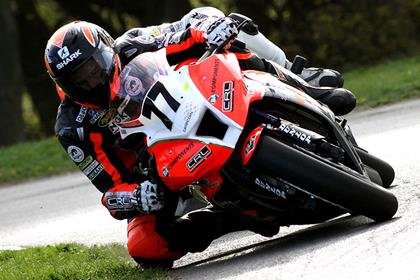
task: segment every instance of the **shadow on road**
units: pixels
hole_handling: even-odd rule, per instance
[[[174,275],[180,274],[189,275],[199,271],[200,274],[205,275],[207,271],[223,271],[223,277],[233,276],[238,274],[238,267],[242,273],[289,262],[293,262],[293,258],[310,250],[315,247],[320,247],[375,229],[389,223],[393,223],[397,218],[384,222],[377,223],[363,216],[346,216],[309,227],[281,237],[243,247],[225,252],[206,259],[175,268],[172,271]]]

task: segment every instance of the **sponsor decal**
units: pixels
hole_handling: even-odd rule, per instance
[[[162,174],[164,177],[168,177],[170,175],[169,170],[165,167],[164,166],[162,170]]]
[[[104,127],[108,126],[112,133],[116,134],[120,131],[120,127],[117,125],[121,123],[121,122],[125,122],[131,119],[130,118],[129,116],[123,112],[121,113],[123,114],[117,114],[117,109],[112,109],[104,113],[104,114],[98,122],[99,127]]]
[[[220,97],[218,96],[220,95],[215,94],[211,95],[208,99],[208,101],[213,105],[218,101],[216,100]]]
[[[76,122],[80,122],[79,123],[83,122],[84,119],[86,115],[88,110],[87,107],[83,106],[80,109],[79,113],[76,119]]]
[[[234,90],[234,82],[232,81],[228,81],[230,82],[225,82],[223,85],[223,94],[222,111],[227,112],[232,112],[233,108]]]
[[[83,172],[85,175],[89,175],[99,164],[100,163],[96,160],[94,160],[87,168],[83,170]]]
[[[98,124],[100,127],[104,127],[108,125],[116,114],[116,110],[115,109],[111,109],[104,113],[104,114],[99,121]]]
[[[184,123],[183,132],[186,132],[188,127],[188,123],[189,124],[194,113],[194,111],[189,111],[184,117]]]
[[[123,113],[122,115],[118,115],[114,117],[111,121],[108,126],[111,131],[114,135],[118,133],[119,133],[120,129],[119,124],[126,121],[130,120],[130,118],[127,114]]]
[[[67,64],[71,62],[82,54],[79,49],[73,53],[71,54],[70,55],[66,46],[58,51],[58,55],[63,59],[62,62],[58,63],[55,67],[59,70],[66,66]]]
[[[306,134],[291,127],[286,124],[282,123],[279,128],[279,130],[280,130],[291,136],[296,138],[301,141],[306,143],[311,144],[311,136]]]
[[[194,147],[194,143],[192,142],[190,142],[189,145],[184,148],[181,152],[177,154],[173,160],[171,161],[167,167],[167,169],[168,171],[172,169],[177,163],[177,162],[181,159]]]
[[[58,55],[59,55],[62,60],[63,58],[63,60],[69,56],[69,52],[67,47],[66,46],[64,47],[59,50],[58,51]]]
[[[99,120],[106,112],[106,110],[99,110],[101,111],[94,110],[90,110],[89,113],[92,117],[90,120],[90,123],[93,124]]]
[[[110,210],[129,211],[134,209],[133,198],[132,192],[127,192],[109,193],[109,192],[105,194],[107,208]]]
[[[211,87],[211,91],[212,95],[216,94],[216,85],[217,83],[218,73],[220,62],[219,60],[215,60],[214,67],[212,73]]]
[[[89,180],[93,180],[104,170],[104,166],[102,164],[98,164],[100,165],[95,168],[97,169],[93,169],[95,170],[91,172],[88,176]]]
[[[84,155],[83,151],[79,147],[72,145],[68,147],[67,150],[68,155],[71,157],[74,162],[79,163],[83,161],[84,159]]]
[[[124,83],[124,88],[128,95],[133,96],[137,96],[140,92],[144,91],[144,89],[143,84],[139,78],[131,76],[127,76]]]
[[[259,126],[252,131],[245,140],[245,142],[242,149],[241,157],[243,165],[247,165],[251,158],[255,150],[261,134],[263,127],[264,126]]]
[[[263,189],[264,189],[274,194],[279,197],[286,199],[286,195],[284,191],[278,189],[273,186],[272,186],[267,182],[258,178],[255,179],[255,184]]]
[[[246,144],[245,151],[245,156],[247,157],[255,148],[255,141],[257,137],[257,135],[253,135],[247,142]]]
[[[161,34],[161,32],[159,28],[160,27],[154,26],[150,28],[150,34],[153,36],[157,36]]]
[[[86,168],[86,166],[87,166],[93,161],[93,157],[92,156],[88,156],[85,160],[78,165],[78,167],[82,170]]]
[[[206,160],[207,160],[212,153],[211,148],[206,145],[191,158],[186,164],[186,166],[188,170],[190,173],[194,171],[197,168]]]

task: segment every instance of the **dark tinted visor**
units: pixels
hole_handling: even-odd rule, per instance
[[[110,91],[109,87],[109,83],[115,67],[114,60],[114,51],[108,46],[101,41],[97,49],[91,57],[65,77],[55,79],[58,84],[72,100],[82,103],[87,103],[102,106],[107,106],[109,102]]]

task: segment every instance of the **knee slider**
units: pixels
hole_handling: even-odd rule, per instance
[[[139,216],[129,222],[128,227],[128,240],[127,245],[130,256],[141,259],[175,259],[180,258],[183,254],[180,252],[171,251],[168,249],[168,245],[167,241],[160,236],[156,231],[155,226],[155,215],[142,215],[144,216]]]

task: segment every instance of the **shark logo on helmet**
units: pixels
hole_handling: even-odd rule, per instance
[[[69,51],[67,47],[66,46],[58,50],[58,54],[62,60],[62,62],[58,63],[55,67],[59,70],[66,66],[67,64],[71,62],[82,54],[79,49],[73,53],[69,55]]]

